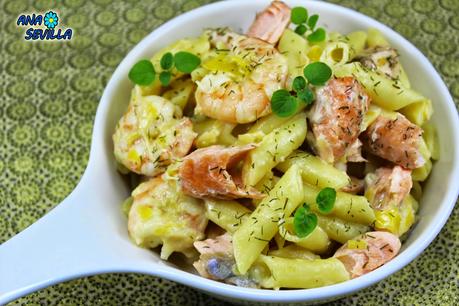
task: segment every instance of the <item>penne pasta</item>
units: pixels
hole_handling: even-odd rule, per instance
[[[250,152],[244,162],[242,169],[242,174],[243,180],[247,185],[252,186],[256,185],[265,175],[279,163],[281,162],[304,142],[307,130],[305,114],[299,114],[290,120],[264,137],[257,147]]]
[[[357,236],[370,231],[370,227],[362,224],[349,222],[335,217],[318,214],[318,224],[326,233],[331,239],[344,244],[349,240]]]
[[[368,201],[365,197],[346,193],[344,192],[337,191],[335,204],[330,214],[346,221],[367,225],[371,225],[375,219],[374,213]],[[321,189],[309,184],[304,184],[303,188],[304,194],[304,200],[314,211],[319,212],[316,202],[316,198]]]
[[[282,237],[286,240],[311,251],[318,253],[324,253],[329,248],[330,242],[326,232],[318,225],[308,236],[301,238],[294,234],[293,229],[293,218],[291,217],[284,220],[286,221],[279,225],[279,232]]]
[[[374,71],[365,68],[358,62],[337,66],[336,66],[334,70],[335,75],[339,77],[350,76],[354,76],[364,87],[367,93],[371,98],[373,103],[383,108],[390,110],[399,110],[409,105],[416,103],[425,103],[423,115],[424,120],[429,117],[430,117],[431,113],[428,108],[429,103],[426,98],[417,92],[409,88],[405,88],[399,83]]]
[[[263,279],[261,285],[266,288],[312,288],[330,285],[342,282],[350,279],[350,276],[342,262],[336,258],[320,259],[294,259],[261,255],[258,261],[265,264],[270,273],[270,277]]]
[[[284,162],[278,164],[275,168],[283,172],[287,171],[294,164],[298,165],[302,172],[303,181],[305,182],[321,188],[330,187],[337,189],[341,189],[349,184],[350,180],[349,176],[344,172],[327,163],[318,157],[302,151],[295,151],[286,158]]]
[[[235,201],[213,200],[207,199],[205,201],[206,213],[206,217],[211,221],[216,224],[230,233],[234,233],[239,227],[248,217],[252,211]]]
[[[320,259],[320,256],[312,252],[305,249],[294,244],[292,244],[285,247],[283,247],[277,250],[272,250],[268,252],[268,256],[273,256],[285,258],[300,259],[306,259],[311,260],[316,259]]]
[[[300,172],[297,166],[293,166],[284,174],[275,186],[256,208],[249,217],[236,231],[233,236],[233,243],[234,255],[239,273],[245,274],[247,271],[278,231],[278,222],[284,218],[291,215],[298,205],[302,203],[303,197],[303,185]]]

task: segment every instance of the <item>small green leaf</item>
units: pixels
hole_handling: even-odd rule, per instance
[[[168,70],[171,68],[172,68],[174,60],[172,53],[168,52],[161,57],[160,64],[162,69],[164,70]]]
[[[162,71],[159,76],[159,79],[162,85],[164,86],[168,86],[170,82],[171,78],[171,73],[167,71]]]
[[[330,78],[332,74],[332,71],[330,67],[326,64],[322,62],[315,62],[306,66],[303,71],[304,75],[310,84],[315,85],[322,85],[326,83]]]
[[[271,107],[273,112],[280,117],[288,117],[292,115],[297,111],[298,105],[297,99],[291,95],[286,89],[281,89],[274,92],[271,99]]]
[[[141,60],[135,64],[130,70],[128,74],[129,79],[134,83],[140,85],[147,86],[145,85],[150,85],[153,81],[155,77],[156,74],[152,63],[148,60]]]
[[[303,35],[307,30],[306,26],[302,24],[300,25],[298,25],[295,29],[295,33],[300,34],[298,35]]]
[[[297,92],[305,88],[306,86],[306,81],[303,76],[298,76],[293,80],[292,85],[293,90]]]
[[[291,22],[295,24],[299,25],[306,22],[308,18],[308,12],[306,8],[302,7],[294,7],[291,11]]]
[[[312,33],[307,36],[307,40],[310,42],[320,42],[325,40],[326,38],[326,33],[324,29],[323,28],[319,28]]]
[[[200,65],[201,61],[199,57],[191,53],[182,51],[177,53],[174,56],[175,67],[180,71],[184,73],[190,73]]]
[[[316,14],[315,14],[311,16],[310,16],[307,22],[308,26],[311,30],[314,30],[315,27],[319,18],[320,17]]]
[[[318,219],[316,215],[310,212],[310,208],[307,204],[303,204],[303,206],[297,209],[294,215],[294,222],[293,222],[295,234],[300,238],[304,238],[313,232],[316,227],[318,223]]]
[[[309,87],[305,87],[303,90],[297,91],[297,97],[303,102],[307,105],[313,104],[312,103],[314,99],[314,94],[310,88]]]
[[[335,189],[328,187],[321,189],[316,198],[316,202],[321,213],[330,213],[333,209],[336,199],[336,193]]]

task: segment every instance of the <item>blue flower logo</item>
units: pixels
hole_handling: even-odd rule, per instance
[[[54,29],[58,24],[58,20],[59,20],[58,16],[55,12],[51,11],[50,11],[45,14],[44,21],[45,26],[47,26],[49,30],[50,29]]]

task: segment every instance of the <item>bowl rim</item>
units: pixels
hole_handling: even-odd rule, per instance
[[[449,187],[443,206],[443,213],[437,215],[415,242],[409,246],[399,255],[383,266],[361,277],[337,284],[323,287],[308,289],[279,290],[243,288],[215,281],[174,268],[159,266],[153,274],[212,294],[229,298],[257,302],[302,302],[335,298],[347,295],[372,285],[391,275],[407,265],[422,253],[438,234],[446,222],[454,207],[459,193],[459,184]],[[111,77],[105,89],[97,112],[93,130],[93,140],[90,151],[88,166],[100,150],[104,139],[105,120],[111,101],[111,92],[114,92],[118,84],[124,80],[126,76],[122,74],[144,50],[148,48],[160,33],[165,32],[175,27],[177,23],[196,20],[203,15],[207,16],[216,10],[220,11],[230,7],[248,4],[247,0],[230,0],[217,2],[205,5],[180,15],[172,19],[155,29],[138,43],[122,60]],[[389,27],[374,19],[351,9],[334,4],[318,1],[307,1],[308,7],[313,10],[318,7],[333,11],[340,15],[346,15],[360,20],[378,29],[393,41],[407,48],[412,57],[416,57],[429,72],[431,78],[439,87],[440,94],[450,110],[448,119],[457,131],[459,130],[459,117],[453,100],[443,80],[430,62],[413,44]],[[459,180],[459,150],[455,147],[451,176],[454,181]],[[127,272],[146,273],[140,267],[133,268],[119,272]],[[251,4],[255,2],[266,4],[271,0],[252,0]],[[459,134],[454,132],[455,144],[459,144]]]

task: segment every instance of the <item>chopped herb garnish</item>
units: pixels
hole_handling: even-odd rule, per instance
[[[305,25],[301,24],[302,25],[298,25],[295,29],[295,31],[294,29],[295,33],[300,34],[298,35],[302,35],[306,33],[307,29]]]
[[[168,86],[170,82],[171,78],[171,73],[168,71],[162,71],[159,76],[159,79],[162,85],[164,86]]]
[[[297,92],[297,97],[303,102],[307,105],[313,104],[312,103],[314,99],[314,94],[310,88],[309,87],[305,87],[304,89]]]
[[[301,76],[297,76],[293,81],[292,86],[293,90],[297,92],[303,90],[306,86],[306,80]]]
[[[172,68],[174,61],[174,59],[172,53],[168,52],[161,57],[160,61],[160,65],[163,70],[168,70]]]
[[[326,38],[326,33],[324,29],[323,28],[319,28],[307,36],[307,40],[310,42],[320,42],[325,40]]]
[[[308,18],[308,12],[306,8],[302,7],[294,7],[291,11],[291,22],[297,25],[300,25],[307,22]]]
[[[201,62],[200,58],[193,54],[188,52],[180,51],[181,52],[177,52],[174,56],[174,59],[175,65],[177,69],[178,70],[184,73],[190,73],[199,66]]]
[[[315,14],[311,16],[310,16],[307,23],[310,29],[313,30],[314,30],[315,27],[319,18],[320,17],[316,14]]]
[[[306,66],[303,71],[304,75],[311,85],[322,85],[326,83],[330,78],[332,74],[332,71],[330,67],[326,64],[322,62],[315,62]]]
[[[298,108],[298,102],[286,89],[281,89],[274,92],[271,99],[271,107],[273,112],[280,117],[288,117],[294,114]]]
[[[154,80],[156,73],[152,63],[148,60],[141,60],[135,64],[131,69],[129,72],[128,76],[130,80],[134,83],[138,85],[144,85],[142,86],[150,85]]]
[[[316,227],[318,223],[318,219],[316,215],[310,211],[308,204],[303,204],[303,206],[297,209],[294,215],[294,229],[295,233],[299,238],[303,238],[309,235]]]
[[[333,209],[336,199],[336,193],[335,189],[328,187],[321,189],[316,198],[316,202],[321,213],[330,213]]]

